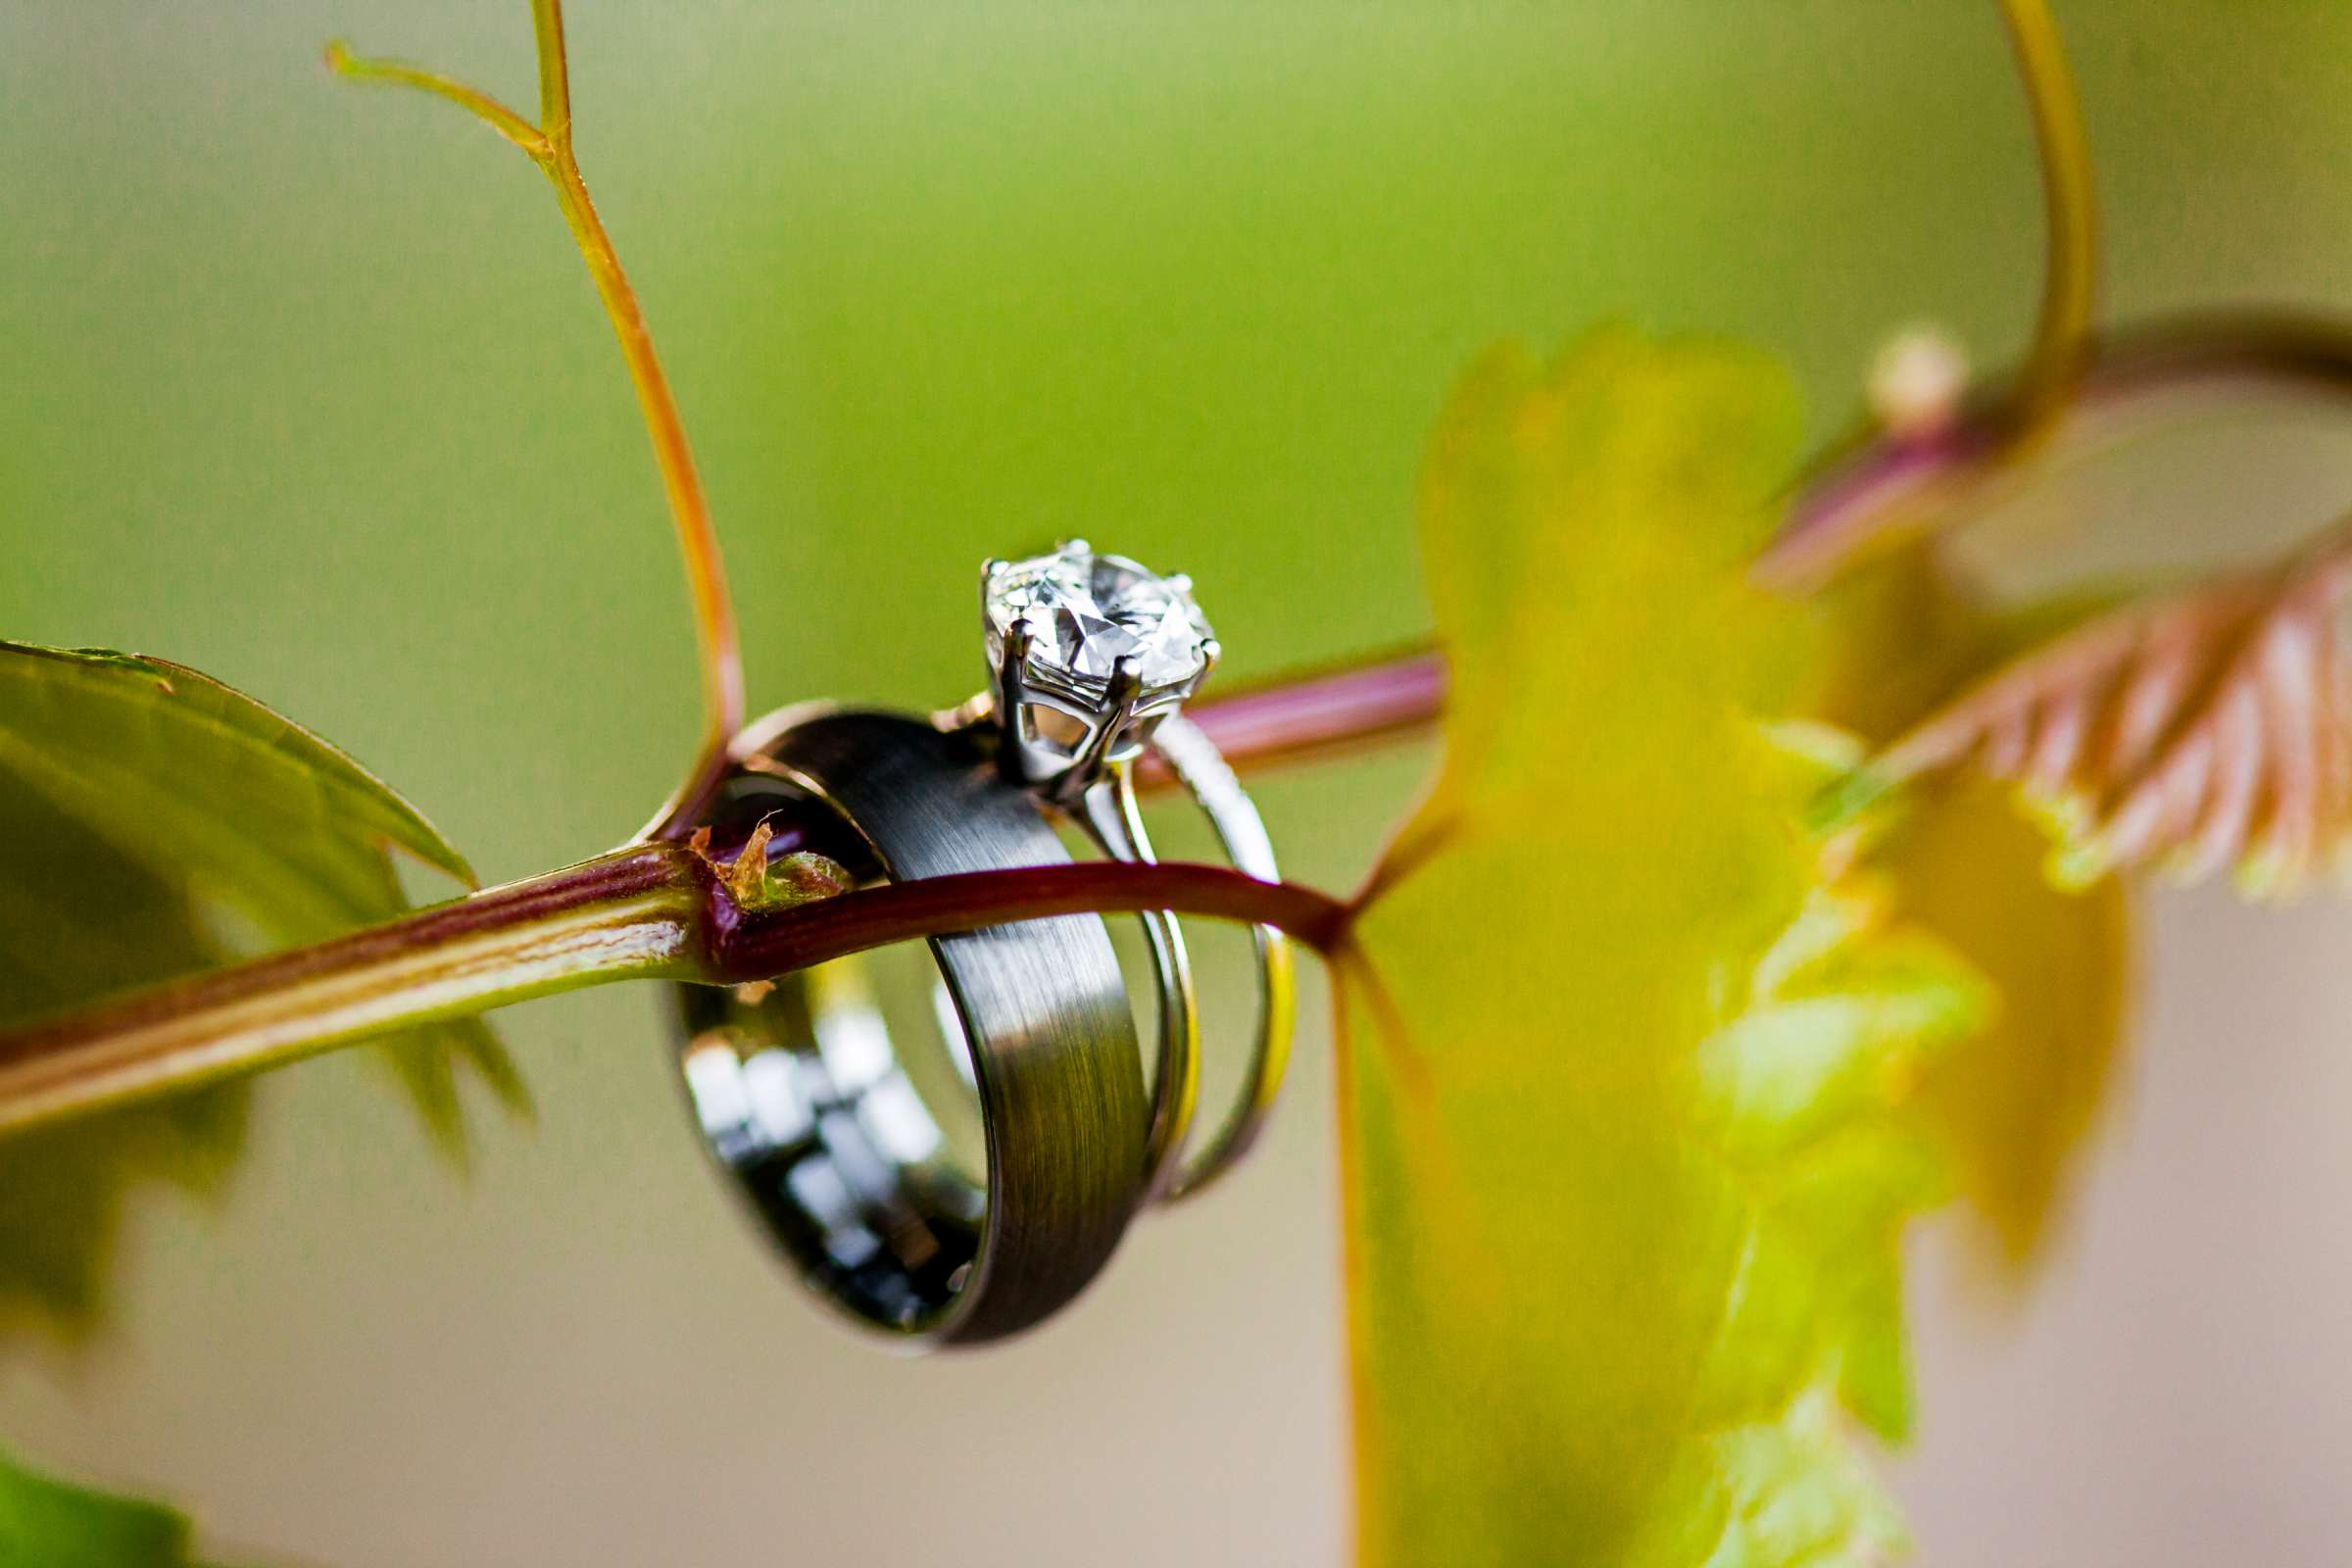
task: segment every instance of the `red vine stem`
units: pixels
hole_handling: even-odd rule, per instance
[[[1102,862],[975,873],[874,887],[782,911],[746,912],[736,905],[699,855],[673,844],[630,845],[583,864],[442,905],[345,937],[140,991],[73,1015],[0,1035],[0,1132],[108,1108],[311,1055],[391,1028],[475,1012],[553,992],[648,977],[717,985],[766,978],[894,942],[1035,917],[1154,908],[1278,927],[1325,953],[1344,942],[1351,911],[1328,896],[1295,884],[1259,882],[1218,865]]]
[[[1415,736],[1433,724],[1443,708],[1447,681],[1444,662],[1432,645],[1422,645],[1372,661],[1332,666],[1256,683],[1187,708],[1186,712],[1237,768],[1253,769],[1321,760]],[[1158,788],[1174,782],[1164,766],[1147,761],[1141,781]]]
[[[664,845],[630,848],[576,866],[435,906],[333,940],[134,992],[53,1021],[0,1034],[0,1129],[15,1128],[194,1087],[211,1080],[291,1061],[386,1029],[469,1013],[538,995],[625,977],[685,977],[701,970],[698,939],[706,927],[710,872],[686,850]]]
[[[1249,924],[1271,924],[1320,953],[1331,953],[1344,942],[1353,911],[1338,899],[1298,883],[1259,881],[1222,866],[1173,861],[1151,864],[1095,860],[1075,864],[966,873],[883,884],[771,914],[735,914],[716,932],[711,961],[714,978],[737,982],[771,977],[891,943],[1016,921],[1073,914],[1165,910]]]
[[[2352,401],[2352,325],[2330,318],[2277,313],[2184,318],[2125,328],[2091,340],[2072,399],[2047,424],[2048,447],[2077,457],[2187,415],[2251,401],[2297,402],[2339,413]],[[1913,438],[1866,435],[1826,456],[1799,489],[1784,528],[1754,564],[1759,581],[1786,592],[1816,589],[1869,551],[1932,524],[1940,526],[1993,503],[2020,474],[2018,407],[2005,389],[1974,399],[1957,416],[1930,434]]]

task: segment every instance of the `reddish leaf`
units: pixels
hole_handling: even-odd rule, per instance
[[[2352,532],[2336,531],[2278,567],[2124,606],[2023,653],[1895,743],[1879,760],[1879,772],[1899,779],[1971,762],[1989,776],[2015,782],[2051,819],[2062,840],[2053,874],[2079,885],[2111,870],[2154,863],[2189,880],[2234,860],[2248,892],[2291,890],[2334,858],[2352,816],[2352,655],[2338,617],[2352,574]]]

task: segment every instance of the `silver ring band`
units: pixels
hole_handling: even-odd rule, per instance
[[[1185,1176],[1180,1159],[1197,1106],[1200,1071],[1200,1032],[1192,971],[1181,927],[1174,916],[1165,910],[1145,910],[1139,916],[1152,965],[1157,1004],[1155,1067],[1151,1121],[1146,1140],[1144,1202],[1155,1201],[1174,1191]],[[1152,864],[1155,858],[1134,795],[1130,769],[1121,762],[1078,795],[1071,816],[1108,858]]]
[[[1286,1075],[1296,1018],[1295,954],[1289,937],[1273,926],[1252,927],[1258,982],[1258,1012],[1242,1094],[1223,1121],[1160,1192],[1163,1201],[1195,1196],[1239,1161],[1253,1145],[1272,1108]],[[1280,878],[1272,842],[1254,806],[1206,734],[1179,713],[1161,720],[1152,745],[1206,816],[1228,861],[1244,873],[1269,882]]]

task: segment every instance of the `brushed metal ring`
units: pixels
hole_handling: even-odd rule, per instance
[[[938,1123],[906,1075],[879,1015],[807,974],[782,977],[772,989],[679,986],[680,1068],[707,1145],[808,1284],[849,1316],[912,1348],[972,1345],[1012,1335],[1041,1321],[1079,1294],[1110,1257],[1141,1199],[1150,1109],[1124,977],[1101,917],[1078,914],[931,938],[929,947],[967,1042],[987,1155],[982,1185],[938,1157]],[[764,812],[821,803],[846,830],[836,843],[816,843],[863,876],[906,878],[1065,862],[1070,858],[1033,797],[1003,777],[976,737],[891,712],[799,710],[764,729],[710,814],[716,843],[744,836]]]

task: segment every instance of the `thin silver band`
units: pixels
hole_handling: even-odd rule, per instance
[[[1270,925],[1252,927],[1260,1004],[1246,1071],[1246,1089],[1224,1120],[1160,1194],[1166,1201],[1196,1195],[1228,1170],[1254,1145],[1286,1076],[1296,1019],[1295,956],[1290,938]],[[1179,713],[1161,720],[1152,744],[1206,816],[1226,858],[1239,871],[1268,881],[1279,880],[1280,873],[1271,842],[1255,807],[1206,734]]]
[[[1179,1162],[1199,1100],[1200,1031],[1192,970],[1181,927],[1173,915],[1163,910],[1146,910],[1139,915],[1152,966],[1157,1004],[1157,1049],[1152,1118],[1147,1137],[1143,1201],[1150,1203],[1172,1194],[1187,1176]],[[1149,864],[1155,858],[1135,796],[1129,765],[1113,764],[1075,800],[1072,816],[1107,858]]]

